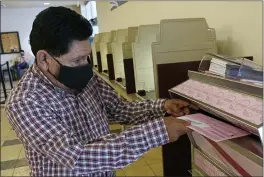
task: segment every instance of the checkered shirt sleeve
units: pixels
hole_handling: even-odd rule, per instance
[[[14,128],[23,144],[32,147],[34,151],[42,155],[50,160],[67,168],[78,172],[79,175],[105,171],[110,171],[121,168],[137,160],[143,153],[152,148],[165,144],[169,142],[167,131],[162,118],[158,118],[144,123],[127,130],[120,134],[110,134],[103,136],[92,142],[87,144],[82,144],[74,133],[65,126],[55,114],[39,103],[39,101],[31,95],[24,95],[17,101],[7,105],[7,116],[13,128]],[[109,104],[108,110],[110,115],[114,115],[114,119],[121,120],[123,119],[132,122],[138,122],[146,117],[142,117],[139,115],[145,111],[149,113],[148,119],[151,114],[158,115],[163,111],[152,109],[161,105],[161,102],[156,102],[148,101],[140,103],[121,103],[113,93],[107,89],[102,89],[102,95],[106,97],[105,102]],[[106,87],[103,83],[101,87]],[[132,117],[135,113],[135,118]]]
[[[132,102],[128,102],[124,101],[120,98],[117,95],[111,87],[105,83],[102,79],[98,77],[97,79],[98,81],[98,88],[100,89],[101,95],[101,100],[103,100],[104,106],[106,109],[109,121],[125,124],[137,125],[158,118],[163,117],[165,113],[164,108],[165,99],[151,100],[138,101]]]

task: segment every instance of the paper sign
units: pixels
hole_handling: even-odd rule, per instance
[[[189,128],[216,142],[218,142],[231,139],[240,137],[248,135],[249,133],[243,130],[236,127],[220,121],[205,115],[201,114],[194,114],[190,115],[179,117],[179,119],[186,120],[191,122],[191,125],[187,126]]]

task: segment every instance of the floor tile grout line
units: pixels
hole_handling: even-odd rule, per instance
[[[145,161],[146,165],[144,165],[144,167],[148,167],[154,175],[155,176],[157,176],[149,165],[144,158],[143,156],[143,160]],[[127,175],[125,171],[126,170],[123,170],[125,168],[122,168],[123,173],[124,173],[126,177],[127,177]],[[136,162],[135,160],[134,164]]]
[[[14,160],[2,161],[1,160],[1,171],[4,170],[10,170],[14,169],[18,160],[16,159],[12,159]],[[10,163],[11,161],[15,164],[11,164],[13,163],[6,165],[9,167],[5,168],[6,164],[2,164],[3,163]]]
[[[15,169],[16,168],[12,168],[12,169],[1,170],[1,172],[4,171],[9,170],[13,170],[12,173],[12,175],[8,177],[13,177]],[[1,174],[1,176],[2,176],[2,175]]]
[[[160,163],[164,163],[163,162],[162,160],[158,162],[152,163],[151,164],[147,162],[147,160],[143,157],[142,157],[148,166],[151,165]]]
[[[23,145],[21,149],[17,160],[23,159],[28,160],[24,157],[25,158],[19,158],[22,150],[23,150]],[[15,170],[17,167],[17,163],[15,166]],[[20,168],[19,166],[18,168]]]
[[[19,163],[22,163],[18,161],[22,161],[21,160],[23,161],[21,162],[25,161],[27,160],[25,158],[22,159],[17,159],[13,161],[16,161],[14,165],[12,165],[12,168],[1,169],[1,171],[8,170],[10,170],[15,169],[28,167],[29,169],[29,164],[27,162],[22,165],[19,165]]]
[[[13,168],[12,177],[13,177],[15,170],[15,168]]]
[[[18,159],[21,159],[19,158],[23,149],[23,144],[22,147],[19,153]],[[22,159],[24,159],[23,157]]]
[[[1,137],[1,141],[3,138],[5,142],[6,141],[6,137],[7,138],[9,134],[12,129],[9,129],[7,134],[2,138]],[[2,132],[1,133],[2,135]]]
[[[122,170],[125,175],[126,176],[127,176],[126,172],[122,169]]]
[[[13,167],[14,168],[7,169],[5,170],[16,169],[18,164],[17,165],[18,161],[23,160],[27,160],[25,157],[21,158],[19,158],[23,149],[23,146],[21,144],[17,144],[21,146],[21,147],[18,154],[17,158],[8,160],[2,160],[1,158],[1,166],[2,164],[3,163],[7,163],[9,161],[10,162],[11,161],[15,161],[15,163]],[[9,148],[12,148],[12,146],[9,146]],[[8,146],[5,146],[6,149]],[[15,146],[17,146],[16,144]]]
[[[154,175],[157,176],[150,166],[148,164],[148,166]]]
[[[153,163],[149,164],[151,163],[147,163],[148,166],[155,165],[160,163],[163,164],[162,161],[161,162],[157,162]]]
[[[119,170],[123,170],[122,171],[124,175],[124,177],[126,177],[126,174],[124,170],[122,169]]]
[[[4,147],[9,147],[22,144],[21,141],[17,138],[9,140],[4,140],[2,146],[1,144],[2,149]],[[10,143],[10,142],[16,142],[11,144]],[[7,144],[9,145],[6,145]]]

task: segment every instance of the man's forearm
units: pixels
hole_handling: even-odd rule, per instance
[[[165,113],[165,109],[164,107],[166,99],[159,99],[153,102],[153,115],[157,117],[163,117]]]
[[[164,112],[165,114],[164,108],[164,104],[165,100],[159,99],[161,100],[146,100],[138,102],[127,102],[119,101],[117,105],[114,110],[114,114],[109,114],[108,116],[110,120],[111,121],[123,124],[136,125],[141,124],[147,122],[151,120],[154,120],[158,118],[164,117]]]
[[[153,120],[157,118],[163,117],[165,111],[164,107],[165,101],[164,99],[155,100],[147,100],[136,102],[126,102],[119,98],[112,88],[110,88],[110,86],[97,76],[98,82],[98,88],[100,88],[100,94],[104,105],[106,109],[107,114],[109,121],[114,122],[116,122],[126,124],[138,124],[146,122],[150,120]]]
[[[84,174],[103,171],[111,171],[117,169],[122,168],[135,161],[143,154],[151,148],[152,148],[168,143],[169,141],[167,131],[163,119],[158,119],[147,123],[140,126],[134,127],[125,131],[119,135],[111,135],[104,137],[100,141],[96,142],[86,145],[84,150],[80,155],[75,165],[75,168],[80,169]]]

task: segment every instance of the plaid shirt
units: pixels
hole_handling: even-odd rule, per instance
[[[65,92],[52,84],[36,65],[32,66],[21,80],[18,85],[11,93],[6,104],[7,117],[11,125],[24,146],[31,171],[31,176],[114,176],[113,170],[122,168],[138,159],[144,153],[150,149],[168,143],[169,141],[167,132],[162,118],[163,112],[162,107],[165,100],[134,102],[125,102],[121,100],[109,86],[96,75],[91,79],[85,89],[76,95]],[[109,121],[125,124],[132,124],[136,126],[125,131],[120,134],[111,134],[108,125]]]

